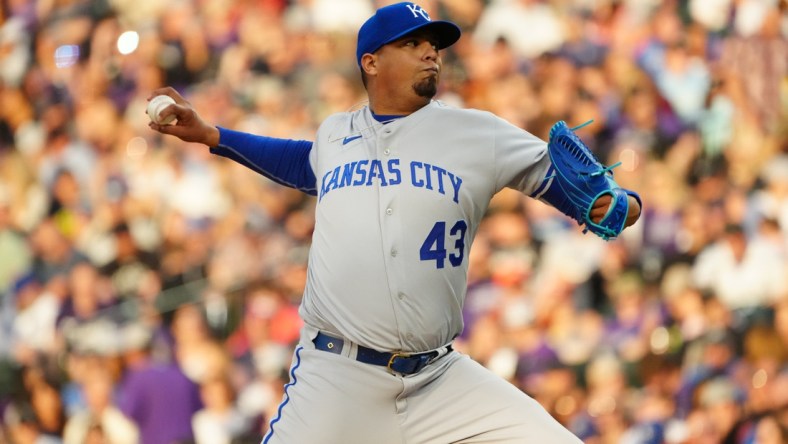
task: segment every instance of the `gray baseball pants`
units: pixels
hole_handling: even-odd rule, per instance
[[[452,352],[429,365],[416,374],[405,376],[394,373],[384,367],[362,363],[354,360],[354,345],[346,343],[340,355],[316,350],[312,341],[317,332],[309,327],[304,327],[300,343],[294,353],[289,382],[276,416],[271,419],[270,428],[262,444],[393,444],[506,443],[582,443],[550,415],[541,405],[514,386],[461,353]]]

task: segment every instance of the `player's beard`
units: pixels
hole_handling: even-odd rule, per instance
[[[430,99],[434,97],[437,93],[437,89],[438,81],[437,76],[430,76],[425,79],[419,81],[413,84],[413,89],[418,96]]]

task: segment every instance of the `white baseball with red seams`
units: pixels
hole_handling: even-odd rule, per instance
[[[146,111],[151,120],[155,123],[162,125],[170,125],[175,119],[175,115],[168,116],[163,120],[159,118],[161,112],[168,106],[176,103],[174,99],[166,95],[161,95],[154,97],[149,101]]]

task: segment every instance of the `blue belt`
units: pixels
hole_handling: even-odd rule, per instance
[[[385,352],[381,352],[359,345],[357,347],[356,360],[363,363],[387,367],[389,369],[402,374],[414,374],[420,371],[428,364],[442,355],[439,351],[435,351],[413,354],[398,352],[391,353]],[[345,341],[319,332],[313,341],[315,347],[319,350],[325,351],[340,355]],[[452,345],[447,345],[447,353],[452,351]]]

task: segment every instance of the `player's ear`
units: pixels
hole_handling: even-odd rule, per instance
[[[378,60],[377,55],[371,53],[367,53],[362,56],[361,61],[361,69],[368,75],[377,75],[377,62]]]

